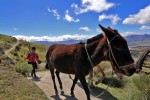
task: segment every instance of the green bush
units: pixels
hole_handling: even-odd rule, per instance
[[[26,61],[25,63],[19,64],[16,65],[15,70],[19,73],[23,74],[25,76],[29,76],[29,74],[31,71],[32,66],[28,65]]]
[[[108,78],[103,78],[105,79],[101,82],[108,85],[110,85],[108,86],[119,88],[124,86],[125,84],[126,83],[122,80],[112,77]]]
[[[142,74],[141,73],[139,77],[136,77],[132,79],[134,84],[135,84],[136,87],[139,91],[140,92],[135,95],[138,97],[138,100],[150,100],[150,75]]]

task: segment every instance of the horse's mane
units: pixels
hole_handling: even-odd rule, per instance
[[[87,38],[87,43],[90,43],[99,39],[103,37],[103,35],[101,34],[99,34],[95,36],[88,39]],[[86,42],[83,41],[81,41],[77,44],[84,44]]]
[[[87,40],[87,43],[90,43],[99,39],[103,37],[103,35],[101,34],[99,34]]]

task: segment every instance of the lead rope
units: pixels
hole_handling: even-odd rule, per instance
[[[107,38],[108,45],[110,49],[110,52],[118,68],[119,68],[119,64],[117,62],[115,58],[110,44],[112,40],[113,40],[119,35],[117,35],[111,39],[111,40],[110,42]]]
[[[85,47],[86,53],[90,62],[90,63],[92,67],[91,70],[93,75],[93,69],[94,65],[91,59],[87,49],[87,40],[85,43]],[[96,96],[93,96],[97,98],[99,97],[105,93],[109,86],[108,85],[104,91],[103,89],[103,92]],[[113,74],[113,72],[111,73]],[[112,75],[112,76],[113,76],[114,75]],[[89,81],[88,82],[89,84]]]
[[[85,47],[86,53],[90,62],[90,63],[92,67],[91,70],[93,74],[93,69],[94,65],[91,59],[87,49],[87,40],[85,43]],[[110,44],[118,35],[114,36],[111,40],[110,42],[107,38],[107,40],[108,44],[110,48],[110,52],[112,52],[109,54],[112,54],[113,58],[115,61],[118,67],[119,67],[117,62],[113,54]],[[109,84],[104,91],[103,89],[103,92],[96,96],[93,96],[97,98],[104,94],[109,87]],[[114,72],[113,74],[113,69],[112,72],[111,78],[113,78]],[[89,84],[89,81],[88,82]]]
[[[94,65],[88,52],[87,47],[87,40],[85,43],[85,49],[89,60],[92,67],[93,69]]]
[[[107,38],[107,40],[108,44],[110,48],[109,52],[109,56],[111,60],[110,54],[112,54],[113,58],[115,61],[118,67],[119,67],[117,62],[113,54],[112,49],[110,43],[119,35],[114,36],[111,40],[110,42]],[[108,85],[105,90],[101,91],[103,92],[98,95],[96,96],[93,96],[97,98],[104,94],[109,87],[109,85]],[[111,79],[112,77],[113,79],[114,74],[112,69]],[[112,62],[111,61],[111,63],[112,63]]]
[[[94,65],[88,52],[87,47],[87,40],[85,43],[85,47],[86,53],[88,57],[88,59],[92,67],[90,71],[90,74],[91,72],[93,77],[93,69]],[[90,82],[90,80],[88,80],[88,85]],[[90,75],[90,77],[91,77],[91,76]]]

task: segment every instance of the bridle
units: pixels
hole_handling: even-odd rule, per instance
[[[120,35],[115,35],[109,42],[109,40],[107,37],[107,41],[109,49],[109,58],[112,65],[113,66],[114,65],[113,62],[114,61],[116,66],[114,70],[115,72],[118,67],[118,69],[119,69],[123,70],[126,75],[128,75],[129,74],[127,70],[125,69],[128,68],[129,68],[133,65],[135,64],[130,64],[122,66],[119,65],[115,57],[111,46],[111,42],[117,37]],[[93,69],[94,65],[88,52],[87,47],[87,40],[85,43],[85,47],[86,53],[88,57],[88,59]],[[112,56],[112,57],[111,58],[111,56]],[[116,67],[117,67],[117,68],[116,68]]]
[[[131,67],[131,65],[134,65],[132,64],[121,66],[119,65],[115,57],[111,46],[111,42],[117,37],[120,35],[116,35],[109,41],[108,37],[107,40],[107,44],[109,51],[109,58],[112,65],[112,68],[114,64],[113,63],[113,59],[114,61],[117,66],[114,66],[115,67],[114,72],[115,70],[115,73],[117,68],[123,70],[126,75],[129,75],[128,71],[125,69]],[[88,57],[90,63],[92,67],[91,68],[90,73],[94,74],[93,73],[93,69],[94,65],[88,52],[87,47],[87,40],[85,43],[85,47],[86,53]],[[97,98],[104,94],[106,92],[104,91],[108,89],[109,85],[108,85],[105,90],[102,91],[99,95],[93,97],[97,97]],[[112,70],[112,74],[111,76],[112,78],[114,74]],[[112,55],[112,59],[111,57]],[[88,82],[89,84],[89,81]]]
[[[107,37],[107,41],[109,49],[109,58],[113,67],[114,64],[112,62],[114,61],[116,65],[115,69],[114,69],[116,72],[116,67],[119,69],[123,70],[126,75],[129,75],[128,71],[126,69],[131,67],[131,69],[133,65],[134,67],[134,63],[132,64],[130,64],[122,66],[119,65],[115,57],[111,46],[111,42],[117,37],[120,35],[117,35],[115,36],[109,41]],[[112,59],[111,57],[112,55]]]

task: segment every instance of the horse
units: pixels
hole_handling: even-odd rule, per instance
[[[102,30],[104,33],[91,38],[87,40],[87,43],[81,43],[68,45],[62,44],[54,44],[49,47],[46,54],[46,58],[48,66],[49,67],[52,78],[55,91],[56,95],[58,92],[55,81],[55,76],[54,71],[56,68],[56,75],[58,79],[60,85],[60,89],[62,89],[62,83],[60,79],[59,74],[60,72],[68,74],[73,74],[75,75],[71,89],[71,96],[74,97],[74,89],[76,84],[78,80],[79,79],[82,85],[88,100],[92,100],[90,98],[90,94],[86,81],[85,76],[89,74],[94,66],[98,64],[102,61],[110,61],[112,65],[112,68],[115,72],[124,74],[125,75],[129,76],[133,75],[136,71],[136,70],[133,58],[132,58],[128,47],[127,42],[118,32],[118,31],[111,29],[110,27],[106,28],[101,25],[99,25]],[[92,65],[91,63],[92,60]]]

